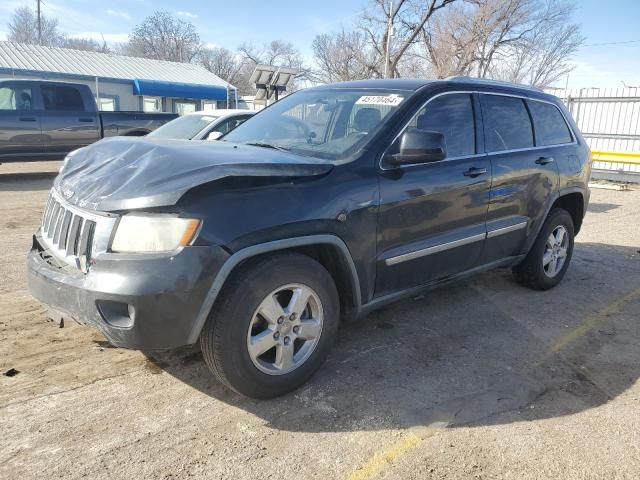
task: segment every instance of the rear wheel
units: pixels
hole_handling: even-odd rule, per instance
[[[574,244],[574,227],[571,215],[564,209],[557,208],[551,211],[540,232],[533,246],[524,261],[513,269],[514,278],[520,283],[535,289],[542,290],[553,288],[563,279],[570,262]]]
[[[311,258],[295,253],[282,253],[244,266],[232,276],[223,291],[220,304],[215,308],[202,331],[200,341],[205,360],[211,370],[220,381],[237,392],[255,398],[268,398],[284,394],[306,382],[325,360],[337,333],[339,318],[338,294],[332,278],[323,266]]]

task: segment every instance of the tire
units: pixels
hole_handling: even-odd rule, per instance
[[[518,265],[512,269],[515,280],[519,283],[537,290],[547,290],[556,286],[563,278],[569,265],[572,255],[574,244],[574,227],[572,217],[565,209],[555,208],[549,214],[534,244],[525,259]],[[551,239],[552,232],[556,232],[554,238],[558,238],[558,232],[564,232],[561,244],[554,249],[551,245]],[[553,264],[554,254],[557,263]]]
[[[200,335],[200,343],[204,359],[215,377],[226,386],[243,395],[254,398],[271,398],[292,391],[307,381],[324,362],[336,337],[339,324],[339,297],[334,281],[326,269],[316,261],[301,254],[286,251],[242,266],[230,277]],[[273,344],[269,349],[259,352]]]

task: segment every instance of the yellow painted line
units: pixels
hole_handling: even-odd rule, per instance
[[[415,448],[421,443],[423,439],[414,433],[409,433],[406,437],[393,444],[383,451],[376,454],[359,468],[345,477],[345,480],[368,480],[373,478],[379,474],[388,466],[393,462],[408,452]]]
[[[376,477],[398,459],[421,444],[424,439],[411,431],[407,436],[380,452],[375,453],[372,457],[361,466],[344,477],[345,480],[370,480]],[[640,287],[617,299],[588,318],[583,324],[559,338],[548,348],[546,357],[559,352],[567,346],[585,335],[606,321],[608,317],[620,312],[628,303],[640,298]]]
[[[591,316],[582,324],[570,332],[558,338],[548,350],[548,354],[558,353],[570,344],[582,337],[606,321],[609,316],[620,312],[625,305],[637,299],[640,299],[640,287],[624,296],[619,298]]]

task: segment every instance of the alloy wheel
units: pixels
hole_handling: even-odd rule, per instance
[[[289,373],[302,365],[314,351],[320,339],[323,323],[323,308],[318,294],[308,286],[301,284],[287,284],[273,291],[262,301],[256,310],[250,323],[247,335],[247,349],[252,362],[260,371],[272,375],[281,375]]]
[[[568,232],[565,226],[559,224],[551,233],[547,239],[544,252],[542,259],[543,269],[547,277],[552,278],[561,272],[566,260],[568,252],[569,240]]]

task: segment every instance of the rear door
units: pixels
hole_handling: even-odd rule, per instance
[[[79,89],[73,85],[51,84],[41,84],[40,88],[44,110],[42,118],[42,133],[48,148],[50,152],[64,154],[70,151],[97,141],[100,137],[99,130],[98,116],[94,105],[88,104],[90,99],[84,99]]]
[[[536,231],[545,214],[545,208],[550,198],[558,188],[559,175],[553,154],[535,144],[534,130],[526,99],[516,96],[503,94],[483,93],[480,96],[482,106],[485,146],[491,164],[493,180],[487,217],[487,242],[480,262],[484,264],[523,253],[526,240],[531,233]]]
[[[380,202],[378,226],[378,252],[376,294],[383,295],[425,284],[473,268],[477,263],[485,240],[486,228],[485,224],[491,178],[489,161],[481,151],[481,143],[476,142],[476,130],[479,126],[478,106],[471,92],[451,92],[434,97],[421,109],[407,127],[442,133],[446,141],[447,157],[442,161],[391,168],[383,168],[380,174]],[[386,153],[396,154],[398,139]]]
[[[31,83],[11,82],[3,82],[0,86],[0,155],[19,156],[37,155],[42,153],[41,145],[41,132],[40,113],[37,109],[36,100],[37,87]]]

